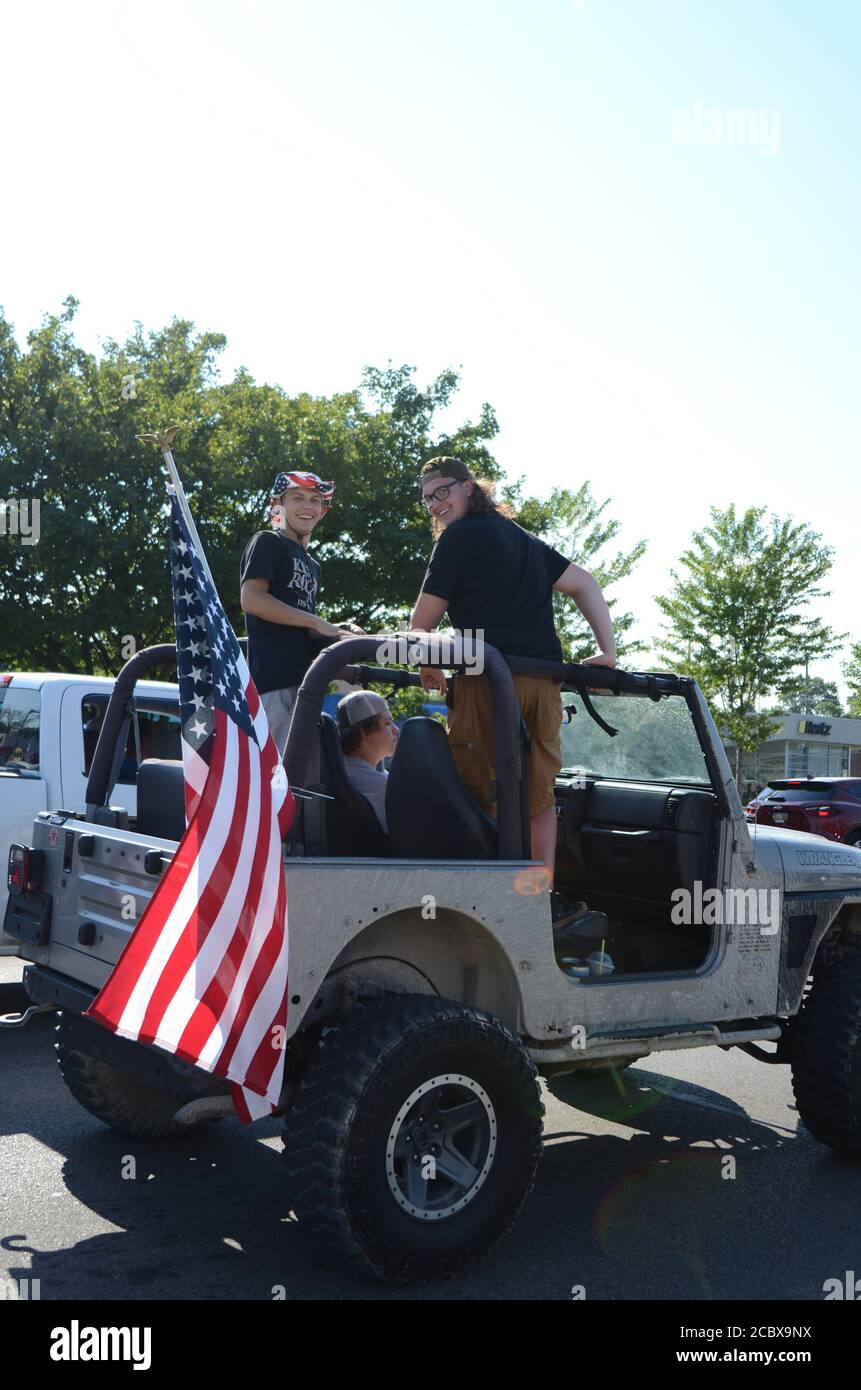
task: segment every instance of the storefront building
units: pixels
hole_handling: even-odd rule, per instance
[[[753,796],[768,782],[775,779],[798,777],[816,777],[861,776],[861,719],[802,714],[775,716],[780,721],[778,730],[753,753],[742,755],[740,778],[742,796]],[[736,750],[727,749],[733,767]]]

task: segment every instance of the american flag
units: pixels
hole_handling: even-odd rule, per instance
[[[123,1037],[157,1046],[234,1083],[234,1106],[245,1121],[269,1114],[279,1100],[284,1065],[283,1028],[286,1024],[288,940],[286,892],[280,842],[292,823],[296,810],[257,691],[174,490],[171,486],[171,561],[176,632],[187,830],[107,982],[87,1013]]]

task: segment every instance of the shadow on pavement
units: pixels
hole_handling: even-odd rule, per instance
[[[570,1128],[548,1133],[535,1188],[512,1233],[486,1262],[457,1280],[413,1290],[389,1290],[331,1262],[291,1215],[276,1121],[264,1121],[249,1131],[228,1118],[197,1139],[159,1143],[129,1140],[105,1128],[76,1104],[65,1090],[53,1061],[50,1018],[39,1018],[25,1031],[0,1036],[0,1133],[29,1135],[63,1155],[62,1178],[67,1198],[55,1206],[70,1243],[58,1249],[55,1224],[40,1223],[41,1241],[21,1229],[7,1196],[2,1245],[11,1264],[15,1248],[31,1252],[32,1266],[10,1267],[11,1275],[41,1279],[42,1299],[273,1299],[273,1287],[283,1286],[288,1299],[569,1299],[581,1285],[587,1299],[820,1299],[824,1279],[841,1275],[856,1256],[861,1207],[857,1165],[831,1156],[805,1133],[784,1133],[751,1119],[725,1095],[639,1067],[624,1074],[625,1098],[610,1077],[553,1079],[550,1092],[570,1106]],[[626,1128],[624,1133],[586,1134],[578,1126],[578,1111]],[[87,1211],[115,1229],[78,1240],[73,1232],[94,1224]],[[123,1164],[132,1156],[137,1177],[123,1179]]]

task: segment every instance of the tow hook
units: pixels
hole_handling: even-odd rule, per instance
[[[34,1015],[49,1011],[56,1011],[58,1005],[50,1003],[40,1003],[29,1007],[22,1013],[11,1013],[0,1016],[0,1027],[13,1028],[19,1028],[25,1026]]]

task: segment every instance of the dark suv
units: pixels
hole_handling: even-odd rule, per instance
[[[857,846],[861,845],[861,778],[836,777],[832,778],[797,778],[771,781],[744,809],[747,821],[816,834]]]

